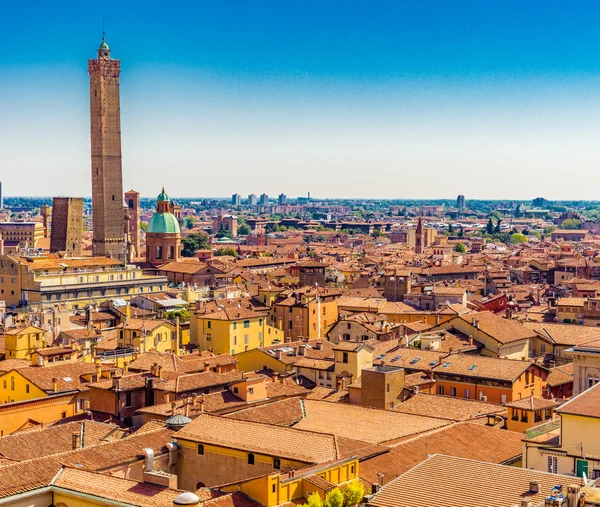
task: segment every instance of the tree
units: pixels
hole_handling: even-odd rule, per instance
[[[543,230],[546,235],[550,234],[556,230],[558,228],[555,226],[547,226],[549,227],[545,227],[544,230]]]
[[[448,231],[451,235],[454,231],[454,228],[451,222],[448,227]]]
[[[190,317],[189,311],[185,309],[179,309],[181,310],[176,310],[170,311],[166,313],[166,318],[170,320],[175,320],[178,316],[179,318],[180,322],[188,322]]]
[[[460,253],[466,253],[466,248],[464,244],[462,243],[457,243],[455,246],[454,251]]]
[[[385,234],[379,229],[375,229],[372,234],[373,237],[376,238],[385,236]]]
[[[210,248],[210,244],[208,235],[204,233],[196,233],[188,236],[182,240],[183,249],[182,254],[185,257],[193,257],[197,250]]]
[[[143,221],[140,221],[140,228],[142,231],[146,231],[147,229],[148,223]]]
[[[216,236],[219,239],[226,237],[227,238],[231,238],[232,236],[230,229],[224,224],[221,224],[217,233]]]
[[[500,234],[501,232],[501,221],[502,220],[498,219],[496,225],[494,229],[494,234]]]
[[[489,213],[490,218],[492,217],[498,219],[496,220],[500,220],[502,216],[500,212],[496,210],[494,210]]]
[[[522,214],[521,209],[521,204],[518,204],[516,208],[514,216],[516,217],[514,218],[521,218]]]
[[[458,236],[461,238],[464,237],[464,232],[463,227],[461,224]]]
[[[365,492],[364,487],[360,480],[356,479],[349,484],[344,491],[344,507],[351,507],[356,505],[362,501]]]
[[[241,235],[246,235],[250,234],[251,230],[250,226],[248,224],[244,223],[238,226],[238,233]]]
[[[561,227],[562,229],[573,230],[581,229],[582,228],[582,224],[580,220],[576,219],[567,219],[562,222]]]
[[[230,247],[226,247],[228,248],[223,248],[219,249],[215,252],[215,256],[228,256],[237,257],[238,255],[237,251]]]
[[[494,232],[494,225],[491,217],[490,217],[487,224],[486,229],[487,234],[492,235]]]
[[[354,507],[362,501],[365,492],[362,484],[357,478],[347,485],[343,491],[338,488],[334,489],[327,494],[324,501],[319,494],[315,492],[309,495],[307,499],[307,503],[302,505],[301,507]]]
[[[518,233],[513,233],[509,238],[509,242],[514,245],[521,244],[527,242],[527,238],[525,235]]]
[[[187,229],[191,229],[194,227],[194,223],[195,221],[193,217],[189,217],[189,216],[184,218],[184,224]]]
[[[304,236],[304,239],[305,243],[310,244],[312,241],[313,243],[313,236],[311,234],[307,234],[309,235]]]

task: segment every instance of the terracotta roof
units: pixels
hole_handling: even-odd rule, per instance
[[[371,484],[380,483],[377,473],[384,473],[384,484],[406,472],[432,454],[446,454],[463,458],[474,459],[495,463],[504,463],[521,455],[523,434],[472,423],[459,423],[423,434],[400,443],[390,448],[390,452],[361,462],[359,471],[361,479]]]
[[[0,456],[17,461],[22,461],[60,453],[72,450],[72,437],[74,433],[80,434],[83,426],[85,447],[90,447],[110,438],[111,433],[116,432],[118,439],[124,436],[123,432],[115,425],[86,420],[66,423],[44,428],[38,428],[5,436],[0,441]]]
[[[477,319],[479,331],[480,330],[500,343],[504,344],[537,336],[533,331],[515,321],[506,319],[493,313],[487,312],[476,312],[457,317],[463,320],[473,326],[473,319]]]
[[[153,387],[157,390],[179,393],[222,385],[227,385],[233,382],[238,381],[243,379],[243,373],[237,370],[220,373],[210,371],[206,372],[187,374],[181,375],[169,380],[156,381]]]
[[[397,412],[408,413],[419,415],[435,417],[443,419],[448,419],[456,421],[466,421],[486,416],[488,414],[499,414],[506,413],[506,409],[502,406],[477,400],[466,399],[447,396],[442,396],[423,393],[419,393],[403,402],[393,410]]]
[[[566,403],[559,407],[556,412],[560,414],[568,414],[585,416],[590,417],[600,418],[600,384],[596,384],[596,385],[579,394]]]
[[[53,379],[57,379],[57,392],[60,392],[86,389],[86,382],[81,379],[81,375],[88,375],[93,374],[97,371],[95,365],[83,362],[67,362],[67,363],[47,365],[48,366],[33,366],[17,369],[18,373],[42,390],[49,392],[53,392]],[[11,373],[7,372],[5,375]]]
[[[341,403],[335,403],[306,399],[304,401],[305,417],[294,426],[296,428],[325,433],[333,433],[339,436],[372,443],[381,443],[388,442],[447,425],[448,421],[434,418],[375,409]]]
[[[185,427],[175,434],[175,438],[222,446],[245,451],[261,453],[273,456],[288,458],[309,463],[324,463],[339,459],[339,452],[333,435],[253,422],[236,420],[231,418],[202,414]]]
[[[534,505],[542,504],[549,495],[552,488],[557,484],[581,483],[581,479],[510,466],[506,466],[467,459],[436,454],[430,457],[385,486],[370,500],[369,505],[376,507],[429,507],[433,505],[459,505],[463,507],[508,507],[514,505],[520,505],[522,500],[531,500]],[[530,492],[530,482],[536,480],[540,482],[540,493]]]
[[[227,415],[227,417],[239,420],[258,422],[275,425],[286,426],[291,426],[300,420],[304,417],[304,409],[302,400],[298,397],[294,397],[259,406],[246,408]]]
[[[495,358],[471,354],[453,354],[444,358],[439,365],[433,368],[435,375],[458,375],[466,377],[473,377],[490,379],[513,382],[526,370],[533,364],[531,361],[525,361]]]
[[[578,345],[594,339],[600,338],[600,329],[578,325],[538,322],[525,322],[524,325],[533,330],[539,335],[547,340],[558,345],[569,346]]]
[[[560,405],[556,401],[535,397],[529,396],[506,404],[507,407],[530,410],[541,410],[556,407]]]
[[[552,387],[570,383],[572,383],[574,378],[573,373],[573,363],[567,363],[567,364],[550,369],[550,372],[547,379],[548,386]]]
[[[404,368],[408,370],[425,371],[430,370],[444,358],[448,355],[447,353],[435,351],[418,349],[413,347],[401,347],[386,354],[380,361],[384,366],[395,366]]]

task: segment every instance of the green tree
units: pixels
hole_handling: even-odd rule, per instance
[[[458,237],[463,238],[464,236],[464,232],[463,227],[461,224],[459,232]]]
[[[305,243],[309,244],[314,241],[313,235],[309,234],[307,235],[305,235],[304,238]]]
[[[527,242],[527,238],[525,235],[518,233],[513,233],[509,238],[509,242],[514,245],[521,244]]]
[[[140,228],[142,231],[146,231],[147,229],[148,223],[143,221],[140,221]]]
[[[237,251],[230,247],[226,247],[228,248],[223,248],[219,249],[215,252],[215,256],[228,256],[237,257],[238,255]]]
[[[466,248],[464,244],[459,242],[459,243],[456,244],[454,248],[454,251],[460,253],[466,253]]]
[[[543,231],[546,235],[552,234],[557,228],[556,226],[547,226],[549,227],[545,227]]]
[[[486,230],[487,234],[492,235],[494,232],[494,225],[491,217],[490,217],[486,226]]]
[[[190,317],[189,311],[185,309],[179,309],[181,310],[176,310],[170,311],[166,313],[166,318],[170,320],[175,320],[178,316],[179,318],[180,322],[188,322]]]
[[[454,228],[451,222],[448,227],[448,231],[451,235],[454,231]]]
[[[379,229],[375,229],[372,234],[373,237],[376,238],[385,236],[385,234]]]
[[[361,502],[364,496],[365,492],[364,487],[360,480],[356,479],[349,484],[344,491],[344,507],[352,507],[356,505]]]
[[[516,217],[514,218],[521,218],[522,214],[521,208],[521,204],[518,204],[516,208],[514,216]]]
[[[340,489],[336,488],[327,494],[325,502],[323,507],[344,507],[344,496]]]
[[[496,225],[494,229],[494,234],[500,234],[501,232],[501,221],[502,220],[498,219]]]
[[[582,224],[580,220],[576,219],[567,219],[562,222],[561,227],[562,229],[573,230],[581,229],[582,228]]]
[[[193,217],[189,217],[189,216],[184,218],[184,224],[187,229],[191,229],[194,227],[194,223],[195,221]]]
[[[183,248],[182,255],[185,257],[193,257],[197,250],[210,248],[210,241],[208,235],[204,233],[195,233],[183,238],[182,242]]]
[[[231,238],[232,236],[231,232],[228,227],[224,224],[221,224],[217,233],[216,236],[218,239],[225,238]]]
[[[492,217],[496,219],[496,220],[500,220],[502,216],[500,212],[496,210],[492,210],[489,214],[490,219]]]
[[[250,234],[251,230],[250,226],[248,224],[244,223],[238,226],[238,233],[241,235],[246,235]]]

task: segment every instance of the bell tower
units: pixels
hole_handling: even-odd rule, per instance
[[[123,201],[120,116],[120,61],[111,58],[111,51],[103,36],[102,41],[97,51],[98,57],[88,61],[88,71],[90,78],[90,107],[91,141],[93,235],[93,255],[108,256],[125,260],[126,250],[123,222]]]

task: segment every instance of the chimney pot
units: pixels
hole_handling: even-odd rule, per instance
[[[540,486],[540,482],[536,480],[532,480],[531,482],[530,480],[529,490],[530,492],[535,493],[539,493],[541,489]]]

